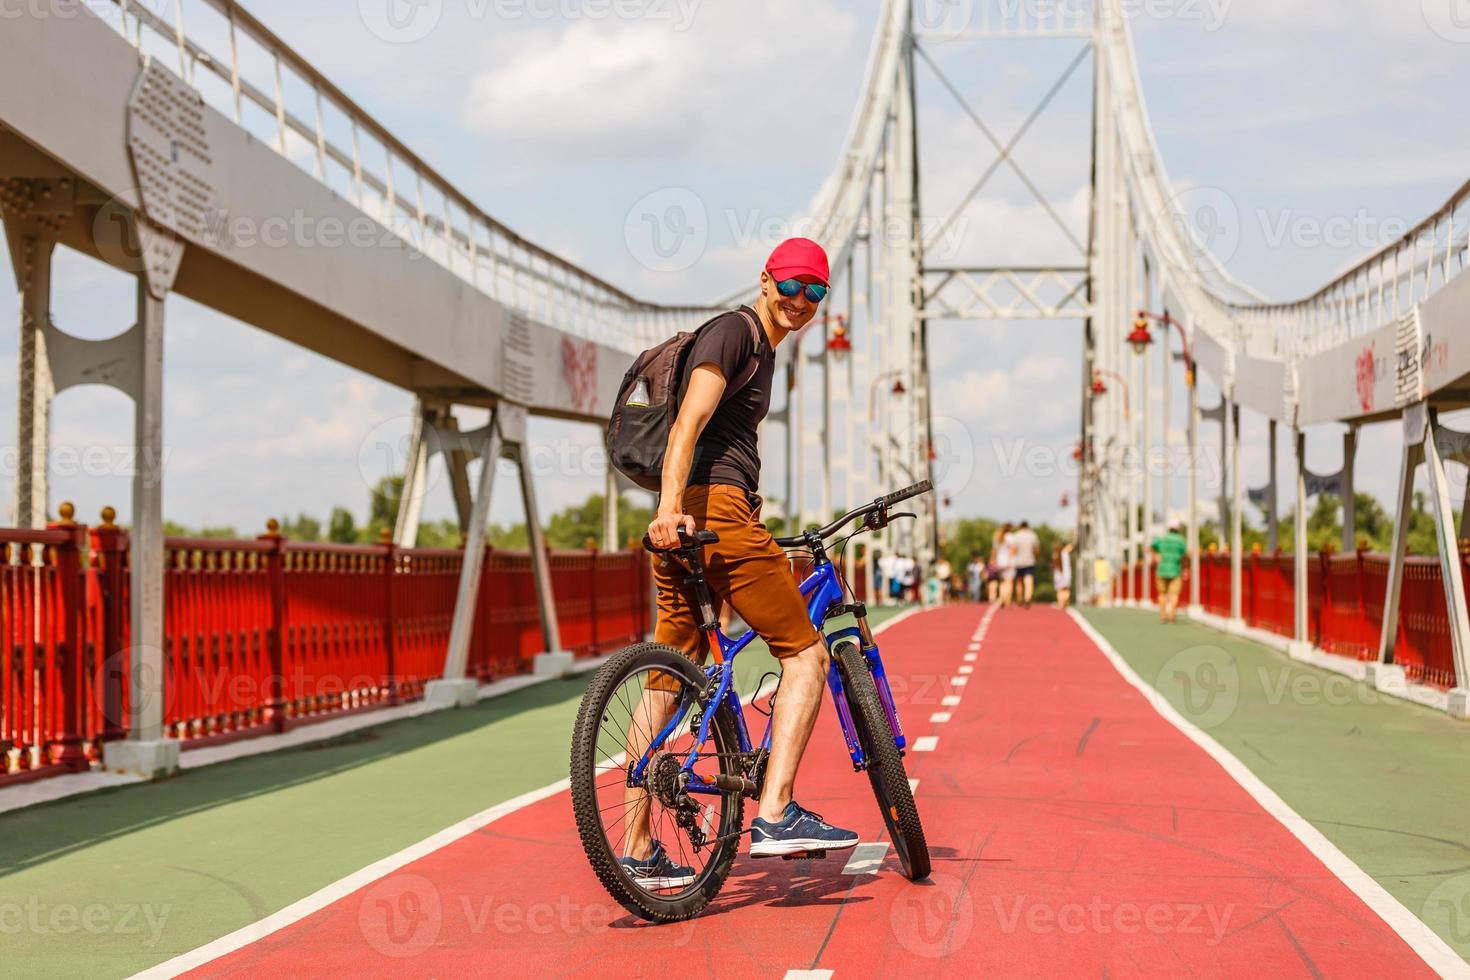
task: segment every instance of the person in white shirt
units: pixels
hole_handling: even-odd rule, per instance
[[[887,604],[898,596],[897,561],[897,556],[890,553],[885,553],[878,559],[878,566],[880,578],[880,604]]]
[[[1071,569],[1071,558],[1072,546],[1070,542],[1065,542],[1057,551],[1053,559],[1053,579],[1059,608],[1065,609],[1068,604],[1070,597],[1072,570]]]
[[[1013,526],[1007,522],[995,535],[995,562],[1001,578],[999,601],[1001,608],[1011,604],[1016,571],[1014,559]]]
[[[952,567],[946,558],[940,557],[935,567],[935,574],[939,582],[937,603],[942,606],[946,604],[952,573]]]
[[[1019,528],[1011,535],[1016,578],[1021,584],[1021,603],[1028,609],[1032,601],[1035,582],[1035,568],[1040,545],[1039,538],[1030,527],[1028,521],[1022,521]]]
[[[901,556],[899,560],[900,564],[898,572],[902,587],[905,600],[917,600],[918,572],[918,563],[910,556]]]

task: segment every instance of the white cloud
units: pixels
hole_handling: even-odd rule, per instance
[[[864,45],[854,15],[825,0],[812,0],[798,5],[761,1],[703,7],[689,31],[674,33],[668,23],[576,20],[558,32],[501,36],[485,44],[484,68],[472,77],[465,96],[464,121],[473,130],[487,136],[552,150],[577,149],[595,156],[664,156],[712,151],[742,159],[780,156],[788,161],[809,160],[814,150],[826,155],[829,134],[839,134],[847,120],[861,71],[853,66]],[[850,76],[852,83],[834,88],[832,79]]]

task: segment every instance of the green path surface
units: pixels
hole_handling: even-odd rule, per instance
[[[1083,613],[1146,683],[1152,684],[1187,718],[1206,731],[1408,909],[1422,919],[1463,956],[1470,957],[1470,728],[1442,713],[1379,694],[1376,690],[1342,675],[1299,663],[1260,644],[1185,622],[1162,627],[1152,612],[1085,609]]]
[[[354,732],[331,741],[206,767],[160,783],[131,786],[0,815],[0,977],[122,977],[169,959],[262,918],[337,880],[492,805],[566,777],[571,726],[588,676],[544,683],[461,710],[440,712]],[[748,692],[775,662],[758,642],[737,659],[740,690]],[[874,625],[898,611],[884,609],[870,615]]]

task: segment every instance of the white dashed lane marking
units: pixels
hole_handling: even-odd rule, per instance
[[[943,697],[941,702],[943,706],[950,707],[958,706],[960,702],[960,697],[957,695],[948,695]]]
[[[933,735],[926,735],[916,739],[912,746],[914,751],[919,752],[925,752],[932,751],[937,747],[938,737]]]
[[[966,685],[968,681],[968,677],[964,676],[958,676],[951,678],[950,682],[952,686],[958,687]]]
[[[912,793],[916,792],[919,782],[918,778],[909,778],[908,781],[911,792]]]
[[[943,723],[948,722],[951,718],[951,713],[946,711],[944,712],[936,712],[931,715],[930,720],[931,723]]]
[[[829,969],[806,970],[792,969],[787,971],[784,976],[785,980],[830,980],[834,971]]]
[[[968,653],[964,655],[964,661],[969,662],[975,662],[978,658],[978,653]]]
[[[859,844],[853,848],[852,854],[843,869],[843,873],[851,875],[875,873],[879,868],[890,846],[888,842],[876,842]]]
[[[961,665],[958,669],[958,673],[962,675],[968,675],[973,673],[974,668],[970,665]]]

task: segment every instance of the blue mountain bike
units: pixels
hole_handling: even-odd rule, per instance
[[[715,662],[702,667],[666,644],[640,643],[621,650],[597,671],[581,701],[571,747],[571,786],[579,834],[590,863],[609,893],[630,912],[655,922],[679,921],[699,914],[723,887],[745,833],[744,799],[759,799],[771,743],[771,709],[780,687],[764,709],[756,698],[753,706],[769,717],[760,744],[753,744],[734,682],[733,660],[756,636],[751,631],[732,641],[721,631],[703,566],[703,547],[718,540],[712,532],[683,533],[680,546],[667,551],[685,567]],[[845,514],[829,525],[776,541],[810,559],[811,569],[800,586],[812,623],[823,631],[827,621],[852,613],[857,624],[824,632],[831,656],[827,683],[855,772],[865,769],[906,878],[921,880],[931,873],[928,848],[903,762],[905,738],[863,603],[849,599],[839,572],[828,556],[828,540],[856,519],[862,522],[847,538],[914,514],[889,514],[890,506],[933,489],[926,480]],[[633,878],[618,860],[632,850],[646,850],[656,840],[680,871],[677,878]]]

